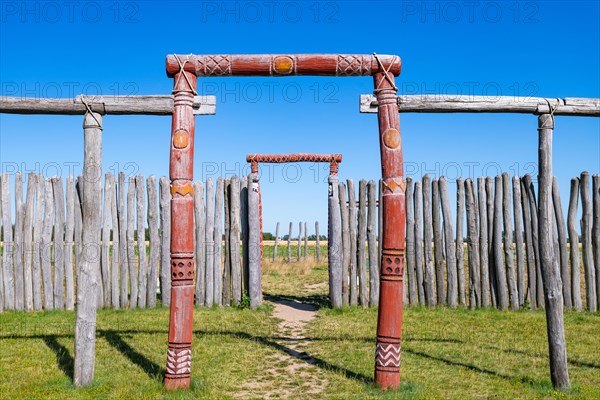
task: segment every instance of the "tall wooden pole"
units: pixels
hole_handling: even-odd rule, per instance
[[[539,250],[545,302],[547,331],[549,351],[551,380],[554,387],[563,390],[569,389],[570,385],[569,380],[567,362],[566,342],[564,330],[562,287],[559,265],[553,250],[553,233],[552,174],[552,134],[554,126],[554,119],[552,115],[544,114],[538,118],[539,144],[538,162],[540,167],[539,178],[539,200],[538,207],[539,233]]]
[[[171,301],[166,372],[164,382],[164,387],[170,391],[190,386],[192,329],[194,292],[194,237],[193,164],[194,134],[195,123],[193,111],[193,99],[196,83],[196,75],[183,71],[175,75],[174,93],[174,105],[170,153],[171,205]]]
[[[102,118],[100,114],[91,112],[84,116],[84,171],[82,204],[83,208],[83,225],[82,243],[84,249],[81,256],[81,265],[77,275],[77,302],[74,347],[74,383],[76,387],[86,386],[92,382],[94,373],[97,295],[100,283],[99,278],[99,255],[101,212]]]
[[[405,200],[402,151],[398,107],[395,97],[397,90],[392,75],[383,71],[374,74],[375,93],[379,104],[378,118],[382,172],[383,244],[381,259],[380,292],[375,363],[375,384],[383,389],[397,389],[400,384],[400,345],[402,325],[402,315],[405,226]]]

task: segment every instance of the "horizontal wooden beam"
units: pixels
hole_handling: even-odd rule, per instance
[[[542,114],[550,113],[554,109],[554,115],[575,116],[600,116],[600,98],[565,98],[561,99],[553,98],[525,97],[501,96],[493,97],[483,96],[447,95],[402,95],[397,97],[400,112],[435,113],[505,113]],[[360,113],[377,113],[378,105],[375,95],[360,95]]]
[[[210,55],[168,55],[166,59],[166,72],[170,78],[182,70],[199,76],[288,76],[301,75],[324,76],[369,76],[379,72],[387,71],[395,76],[399,76],[401,69],[401,58],[395,55],[353,54],[232,54]]]
[[[47,114],[80,115],[85,114],[87,109],[83,101],[88,104],[92,111],[107,115],[172,115],[174,107],[172,95],[108,96],[80,96],[73,98],[35,98],[13,97],[0,97],[0,113],[17,114]],[[194,96],[194,115],[211,115],[216,114],[216,96]]]
[[[246,158],[246,162],[265,163],[279,163],[302,162],[317,162],[338,163],[342,162],[342,154],[323,154],[301,153],[295,153],[293,154],[248,154]]]

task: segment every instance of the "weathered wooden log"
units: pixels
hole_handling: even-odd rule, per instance
[[[108,96],[95,96],[91,97],[80,95],[72,99],[64,98],[42,98],[4,97],[0,98],[0,113],[21,114],[47,114],[84,115],[88,110],[84,102],[88,104],[92,111],[105,115],[172,115],[174,104],[173,96],[169,95]],[[193,115],[211,115],[216,113],[216,96],[194,96],[193,101]]]
[[[600,99],[594,98],[565,98],[561,99],[551,98],[500,96],[477,96],[451,95],[447,94],[441,95],[403,95],[396,98],[400,112],[435,113],[509,113],[540,114],[552,112],[556,115],[585,116],[600,116]],[[374,95],[360,95],[360,113],[376,113],[378,104]]]
[[[305,220],[304,225],[304,248],[303,259],[305,260],[307,259],[308,251],[308,234],[307,223]]]
[[[83,199],[83,182],[84,178],[83,175],[79,175],[75,181],[75,186],[74,201],[75,207],[74,233],[75,261],[75,277],[76,283],[79,279],[79,275],[81,267],[81,260],[83,252],[83,232],[82,234],[83,226],[83,209],[82,205]],[[75,297],[76,299],[76,292]]]
[[[240,213],[241,223],[242,245],[242,277],[243,287],[242,291],[247,294],[249,285],[248,280],[249,257],[248,236],[248,176],[242,176],[240,184]]]
[[[351,262],[355,264],[355,261],[352,257],[352,245],[350,239],[350,228],[349,215],[350,207],[346,205],[346,188],[344,183],[339,183],[338,187],[341,222],[341,232],[342,244],[341,253],[342,259],[341,282],[342,306],[353,305],[357,305],[356,280],[356,268],[353,273],[349,270]]]
[[[423,199],[421,182],[416,181],[414,187],[414,206],[415,224],[414,228],[415,252],[415,264],[417,287],[417,292],[419,301],[419,305],[425,305],[425,295],[426,295],[424,278],[423,263]]]
[[[594,174],[593,177],[592,188],[593,214],[592,235],[593,259],[595,267],[596,289],[597,309],[600,309],[600,174]]]
[[[560,272],[562,285],[564,305],[567,310],[572,309],[572,301],[570,275],[569,271],[567,245],[567,235],[566,226],[564,218],[557,177],[553,177],[552,184],[552,201],[557,229],[560,266]]]
[[[249,263],[249,286],[250,308],[256,308],[262,304],[262,281],[260,265],[260,233],[259,199],[258,176],[256,173],[251,173],[248,178],[248,208],[250,265]]]
[[[214,277],[213,302],[216,305],[222,305],[223,285],[223,224],[224,202],[224,190],[225,182],[223,177],[217,178],[215,193],[214,232],[214,250],[213,279]],[[252,275],[258,268],[257,264],[251,265],[250,276],[250,284],[252,290]],[[250,259],[254,258],[254,262],[260,264],[260,260],[259,255],[254,255]],[[251,243],[251,252],[252,250],[252,241]],[[258,234],[260,236],[260,228]],[[251,237],[253,232],[251,231]]]
[[[408,302],[412,305],[416,305],[418,300],[415,264],[415,230],[414,207],[414,198],[412,178],[408,177],[406,179],[406,190],[405,194],[406,200],[406,269],[408,284],[406,285],[408,289],[405,293],[408,292]],[[371,205],[371,198],[369,198],[369,208]]]
[[[592,233],[592,205],[590,189],[590,177],[588,171],[583,171],[580,177],[580,192],[582,208],[581,226],[582,256],[585,275],[586,297],[586,305],[589,312],[597,312],[597,301],[595,272],[593,260],[592,243],[591,237]]]
[[[527,280],[528,294],[531,310],[537,310],[537,277],[535,252],[533,245],[533,237],[532,228],[530,207],[528,191],[525,180],[525,177],[520,179],[521,190],[522,210],[524,226],[526,258],[527,266]]]
[[[493,307],[496,307],[498,302],[497,295],[497,284],[496,269],[494,251],[494,214],[495,210],[494,185],[494,179],[491,177],[486,177],[485,183],[486,187],[486,203],[487,213],[488,235],[488,244],[489,282],[491,303]]]
[[[100,282],[98,282],[100,270],[99,259],[102,189],[101,175],[102,167],[102,116],[97,113],[87,113],[84,118],[84,172],[82,205],[83,225],[82,242],[84,246],[81,259],[81,265],[77,283],[77,305],[75,330],[74,371],[74,384],[78,387],[86,386],[91,383],[94,375],[96,316],[97,295]]]
[[[231,179],[231,195],[230,212],[231,216],[230,221],[230,249],[231,269],[232,291],[232,300],[234,305],[240,305],[242,298],[242,275],[240,253],[240,182],[238,176],[233,176]],[[279,222],[275,233],[278,237],[278,232]]]
[[[424,275],[425,287],[425,293],[427,305],[431,307],[436,305],[435,288],[435,271],[434,267],[432,243],[433,243],[433,231],[432,218],[431,189],[432,187],[430,178],[427,174],[422,177],[423,212],[424,234],[424,249],[425,271]]]
[[[374,180],[370,180],[367,185],[368,208],[367,223],[367,238],[368,246],[369,268],[369,306],[374,307],[378,306],[379,294],[379,268],[378,270],[379,261],[377,257],[377,229],[376,225],[377,221],[377,207],[376,203],[377,195],[377,186]]]
[[[194,216],[193,185],[195,120],[193,116],[193,94],[196,88],[196,77],[182,71],[174,77],[174,104],[170,145],[170,153],[169,174],[171,182],[171,273],[172,283],[167,358],[164,386],[168,391],[189,387],[191,374],[194,298]]]
[[[41,250],[40,252],[44,299],[43,310],[54,310],[54,300],[53,293],[54,293],[51,261],[52,263],[52,235],[54,216],[54,203],[52,185],[50,180],[44,181],[44,202],[45,206],[44,211],[44,216],[41,241]],[[7,239],[6,230],[5,231],[5,247]],[[5,213],[7,208],[3,207]],[[5,261],[5,268],[7,264]],[[78,273],[78,280],[80,278]],[[6,267],[5,272],[6,275]]]
[[[577,215],[579,191],[579,179],[575,177],[571,179],[571,180],[567,222],[570,250],[571,280],[572,303],[575,310],[580,312],[582,309],[582,303],[580,285],[580,273],[579,250],[579,235],[577,229]]]
[[[479,246],[480,242],[478,233],[476,208],[475,189],[473,181],[469,178],[465,182],[466,209],[467,219],[467,236],[468,254],[469,276],[469,307],[472,309],[483,306],[482,291],[483,286],[482,281],[481,269],[479,264],[481,258]],[[480,209],[480,214],[484,216],[480,221],[484,221],[487,217],[484,211],[482,214]],[[479,199],[479,207],[486,200]],[[480,184],[478,188],[483,188]]]
[[[297,241],[297,261],[300,261],[301,257],[302,241],[302,222],[299,222],[299,231]]]
[[[462,178],[458,178],[456,182],[457,186],[457,206],[456,229],[456,255],[457,273],[458,277],[457,281],[458,285],[458,305],[466,305],[466,294],[464,264],[464,237],[463,228],[465,212],[464,198],[465,194],[464,190],[464,181]]]
[[[287,244],[287,260],[289,264],[291,261],[291,244],[292,236],[293,224],[291,221],[289,224],[289,230]]]
[[[450,307],[456,307],[458,299],[458,274],[455,255],[456,251],[455,244],[453,237],[452,216],[447,183],[445,176],[440,178],[438,182],[443,221],[443,226],[445,241],[446,258],[447,278],[447,302]]]
[[[382,253],[383,247],[382,243],[383,237],[383,216],[384,212],[383,211],[383,181],[381,178],[378,182],[378,260],[382,260]],[[381,271],[381,264],[379,264],[379,268]]]
[[[110,226],[111,218],[110,199],[112,195],[112,189],[110,179],[110,173],[105,173],[104,189],[103,212],[101,240],[102,240],[101,249],[101,271],[102,283],[103,305],[107,307],[111,307],[111,287],[110,254]]]
[[[124,172],[119,172],[118,181],[118,234],[119,238],[120,288],[120,304],[121,308],[126,308],[129,304],[128,298],[129,282],[128,253],[127,226],[127,220],[126,216],[127,212],[125,200],[126,196],[126,181]],[[170,242],[166,241],[170,234],[170,229],[165,233],[165,218],[169,218],[167,227],[170,227],[170,196],[167,195],[169,191],[169,181],[165,178],[164,183],[161,178],[161,226],[163,230],[163,251],[167,251],[163,258],[163,272],[160,274],[165,274],[167,280],[161,280],[161,290],[163,305],[170,305],[170,269],[169,250]],[[168,287],[168,295],[162,292]],[[165,212],[164,208],[168,208]],[[168,270],[164,271],[165,267]]]
[[[119,277],[120,251],[119,228],[117,205],[117,192],[116,179],[114,175],[109,175],[111,187],[111,191],[109,204],[111,217],[112,239],[111,279],[111,301],[113,309],[116,309],[120,307]],[[67,288],[68,286],[68,277],[67,279]],[[68,187],[68,181],[67,183],[67,189]],[[72,270],[72,264],[71,266],[71,272]]]
[[[275,262],[277,258],[277,254],[279,241],[279,235],[280,223],[278,222],[277,221],[276,226],[275,237],[274,248],[273,252],[272,261]],[[318,237],[317,240],[318,242]]]
[[[23,180],[21,172],[17,172],[15,175],[15,223],[13,229],[14,238],[13,241],[14,246],[13,249],[14,279],[15,287],[15,308],[18,312],[24,310],[24,286],[23,245],[23,229],[24,215],[23,192]]]
[[[146,303],[147,307],[152,308],[156,307],[157,293],[157,282],[158,276],[157,269],[159,265],[160,253],[160,243],[158,227],[157,183],[156,185],[156,176],[152,175],[147,178],[147,182],[146,186],[147,190],[148,206],[147,216],[149,236],[149,243],[150,249],[148,263],[147,294]]]
[[[510,205],[511,199],[511,195],[510,190],[511,184],[509,175],[505,171],[502,175],[503,198],[502,199],[504,236],[504,250],[507,286],[509,295],[510,307],[513,311],[519,309],[519,305],[517,283],[514,261],[514,256],[513,229],[511,209]]]
[[[445,285],[444,262],[442,237],[441,224],[441,215],[440,211],[441,207],[440,200],[438,179],[432,179],[432,219],[434,248],[434,257],[436,281],[437,305],[446,305],[446,290]]]
[[[566,341],[564,332],[563,305],[559,261],[554,257],[553,242],[553,231],[552,178],[552,133],[554,126],[554,116],[545,113],[538,118],[539,146],[538,156],[539,174],[538,178],[539,196],[539,247],[546,311],[546,322],[548,339],[551,382],[556,389],[565,390],[570,389],[567,361]]]
[[[137,242],[139,266],[138,271],[138,300],[137,298],[138,307],[142,308],[146,308],[147,296],[148,270],[146,252],[145,228],[146,210],[146,204],[145,197],[146,191],[144,187],[144,178],[140,175],[135,176],[137,215],[137,221],[136,225],[137,229]]]
[[[206,223],[205,203],[204,202],[204,187],[202,182],[198,180],[194,184],[194,208],[195,230],[195,250],[196,256],[195,275],[196,279],[195,286],[195,306],[204,306],[206,295],[206,284],[205,280],[206,276],[205,251]]]
[[[231,306],[231,282],[230,235],[230,195],[231,181],[227,178],[223,183],[224,197],[224,229],[223,233],[224,241],[224,253],[222,291],[222,305],[227,306]],[[261,234],[262,236],[262,229]]]
[[[138,272],[136,266],[135,244],[134,240],[135,226],[135,178],[129,177],[127,197],[127,229],[126,233],[127,241],[127,260],[129,272],[129,282],[130,286],[129,307],[131,308],[137,308],[138,288]]]
[[[525,274],[523,229],[523,217],[521,203],[521,186],[519,177],[516,176],[512,178],[512,183],[514,222],[516,257],[516,268],[517,282],[518,300],[519,308],[524,307],[525,297]]]
[[[338,190],[338,178],[337,174],[330,174],[328,178],[328,261],[329,283],[329,296],[331,304],[333,308],[341,308],[343,304],[342,285],[343,254],[342,237],[342,226],[340,208],[340,200],[339,195],[343,192]],[[290,226],[290,238],[291,236],[291,224]]]
[[[215,214],[215,201],[213,181],[209,176],[206,181],[206,215],[205,250],[206,260],[205,283],[206,287],[205,292],[205,307],[211,307],[214,303],[214,266],[215,242],[214,238]]]
[[[41,274],[41,244],[43,225],[44,208],[45,188],[45,181],[42,175],[35,175],[36,187],[35,214],[35,221],[33,227],[33,251],[32,274],[33,298],[33,311],[42,311],[42,297]],[[74,269],[71,266],[71,271]],[[1,281],[0,286],[2,286]]]
[[[320,263],[321,257],[321,248],[320,241],[319,226],[319,222],[315,220],[315,233],[316,237],[315,248],[316,259],[317,263]]]
[[[502,180],[501,176],[496,176],[495,179],[494,206],[494,218],[493,227],[494,231],[493,235],[493,248],[496,283],[497,307],[501,310],[505,310],[509,304],[507,294],[506,274],[502,255],[503,251],[502,247],[503,247],[502,239],[503,233],[502,227],[503,221],[503,195]]]
[[[366,189],[366,181],[362,178],[359,183],[359,202],[358,215],[357,256],[358,282],[359,282],[359,304],[363,307],[368,307],[369,303],[368,298],[368,287],[366,265],[366,254],[365,247],[367,226],[366,221],[366,200],[367,196]]]
[[[529,175],[524,175],[525,182],[528,192],[530,207],[532,231],[532,238],[533,246],[536,262],[536,292],[537,298],[536,300],[538,307],[544,307],[544,290],[543,288],[540,255],[539,250],[539,234],[538,217],[535,192],[535,188]]]
[[[340,201],[341,207],[347,215],[347,222],[344,221],[344,216],[342,215],[342,230],[344,250],[344,269],[342,275],[342,289],[345,297],[349,296],[349,304],[354,305],[358,304],[358,300],[357,281],[358,277],[357,264],[357,223],[356,200],[356,193],[353,179],[347,179],[348,199],[348,205],[346,209],[346,201],[342,197],[340,192]],[[346,242],[344,235],[348,238]],[[349,283],[345,283],[348,281],[349,276]],[[346,290],[343,289],[347,286]]]
[[[35,192],[37,181],[35,173],[32,172],[28,174],[27,183],[26,198],[25,202],[23,226],[23,274],[24,296],[24,309],[27,311],[33,311],[33,284],[32,280],[33,242],[32,242],[34,211]]]
[[[3,255],[0,259],[0,312],[4,312],[4,264],[4,259],[3,261],[5,250],[3,250]],[[0,175],[0,237],[2,234],[3,227],[2,208],[2,179]]]
[[[378,118],[383,193],[382,198],[383,219],[382,256],[380,282],[380,297],[377,330],[377,347],[375,359],[375,384],[382,389],[397,389],[400,384],[400,347],[402,331],[402,310],[405,243],[405,202],[403,162],[398,107],[394,97],[397,90],[393,77],[387,72],[379,72],[374,75],[375,91],[379,105]]]
[[[485,178],[481,176],[477,178],[478,207],[479,227],[479,248],[480,282],[481,286],[480,293],[480,301],[481,307],[489,307],[490,303],[490,278],[489,274],[490,269],[489,256],[489,238],[487,200],[485,182]],[[474,187],[473,189],[473,197],[475,197]]]

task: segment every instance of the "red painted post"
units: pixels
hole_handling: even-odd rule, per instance
[[[183,58],[180,61],[182,72],[175,74],[174,93],[174,105],[170,154],[171,207],[171,297],[167,360],[164,388],[171,390],[189,387],[190,381],[192,350],[191,346],[192,340],[194,290],[194,226],[193,215],[194,211],[193,194],[193,161],[195,121],[192,108],[197,79],[195,75],[183,70],[187,60]]]
[[[374,378],[376,385],[383,389],[396,389],[400,384],[400,348],[402,319],[405,229],[405,203],[402,149],[399,120],[399,113],[396,98],[396,89],[393,75],[384,71],[374,74],[375,93],[379,104],[378,115],[382,172],[383,202],[383,248],[381,258],[380,291]]]

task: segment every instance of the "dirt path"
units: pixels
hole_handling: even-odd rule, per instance
[[[305,352],[306,347],[310,342],[310,338],[306,336],[305,328],[307,323],[315,318],[317,308],[313,305],[293,300],[276,299],[271,301],[274,305],[273,316],[281,320],[278,326],[278,333],[273,339],[279,349],[265,360],[264,369],[265,374],[273,377],[273,379],[258,379],[245,387],[242,392],[235,393],[237,398],[287,399],[317,399],[326,386],[327,382],[324,372],[315,365],[315,360]],[[272,381],[286,382],[273,388]]]

